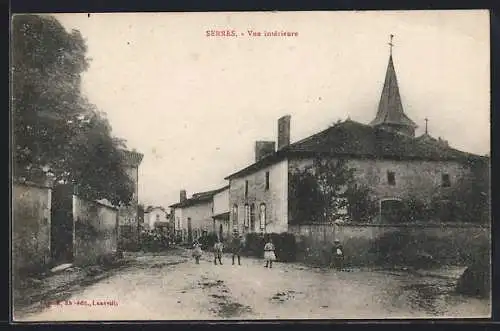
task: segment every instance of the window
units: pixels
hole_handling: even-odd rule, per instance
[[[250,207],[247,203],[245,206],[244,224],[245,227],[249,227],[250,215]]]
[[[388,171],[387,174],[387,180],[389,185],[394,185],[396,184],[395,177],[395,173],[390,171]]]
[[[442,174],[442,187],[450,187],[451,185],[450,177],[449,174]]]
[[[270,174],[268,170],[265,174],[265,190],[269,190],[269,182]]]
[[[248,198],[248,180],[245,180],[245,198]]]
[[[261,230],[265,229],[266,221],[266,206],[265,204],[261,204],[260,207],[260,226]]]
[[[233,228],[237,228],[238,224],[238,207],[236,204],[234,205],[233,206],[232,214]]]
[[[160,216],[158,213],[156,216],[156,221],[160,221]]]
[[[251,204],[250,209],[250,229],[253,231],[255,231],[255,205],[253,204]]]

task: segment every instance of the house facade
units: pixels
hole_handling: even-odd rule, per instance
[[[416,124],[407,116],[403,109],[392,54],[390,56],[378,109],[373,120],[368,125],[348,119],[338,123],[321,132],[291,144],[290,139],[290,128],[291,118],[288,114],[278,120],[278,145],[276,149],[274,142],[260,141],[255,143],[255,163],[226,177],[229,182],[230,224],[244,233],[253,232],[269,233],[274,232],[287,232],[289,224],[306,223],[311,220],[299,219],[296,212],[291,206],[291,200],[295,199],[291,181],[294,174],[314,165],[314,160],[344,160],[349,168],[353,168],[355,181],[359,185],[363,185],[369,188],[371,198],[376,202],[378,210],[377,216],[378,222],[385,222],[394,209],[400,208],[401,200],[411,197],[428,200],[437,195],[444,195],[451,191],[465,178],[471,175],[471,166],[485,161],[483,157],[460,151],[451,147],[445,140],[433,138],[427,131],[419,137],[415,137]]]
[[[229,216],[230,212],[229,203],[229,185],[213,196],[213,232],[217,234],[219,238],[227,238],[232,230],[232,228],[229,222]]]
[[[182,190],[180,193],[180,202],[170,206],[173,220],[175,220],[175,225],[176,236],[184,242],[190,242],[197,239],[203,235],[214,232],[214,196],[222,192],[228,188],[226,187],[210,191],[195,193],[188,199],[186,196],[186,191]],[[223,199],[223,193],[219,198],[219,203],[221,196]],[[221,210],[222,208],[219,204],[218,208]]]

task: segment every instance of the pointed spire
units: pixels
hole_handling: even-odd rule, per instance
[[[390,48],[390,54],[384,83],[376,117],[370,124],[373,126],[383,126],[408,133],[414,137],[414,131],[417,126],[404,112],[402,104],[392,55],[392,49],[394,45],[392,41],[393,35],[391,35],[389,44]]]

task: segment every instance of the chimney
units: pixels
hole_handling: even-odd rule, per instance
[[[187,195],[186,190],[181,190],[180,193],[180,201],[181,203],[185,201],[186,199],[187,201]]]
[[[278,150],[280,150],[290,144],[290,125],[291,117],[290,115],[286,115],[278,119]]]
[[[255,162],[259,161],[268,155],[269,155],[275,152],[275,142],[273,141],[256,141],[255,144]]]

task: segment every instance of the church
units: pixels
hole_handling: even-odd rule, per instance
[[[405,199],[411,196],[427,201],[432,197],[453,190],[461,179],[471,175],[471,166],[478,163],[485,164],[485,157],[479,156],[452,148],[446,140],[433,138],[427,131],[421,136],[415,136],[416,123],[405,113],[401,98],[391,48],[384,83],[377,111],[372,121],[366,124],[347,119],[311,136],[293,143],[290,142],[290,131],[291,115],[286,115],[278,119],[278,131],[277,144],[273,141],[255,141],[255,162],[248,166],[229,175],[225,179],[229,181],[230,227],[242,233],[276,233],[287,232],[291,224],[308,223],[308,219],[300,219],[291,202],[296,198],[291,188],[293,174],[313,164],[318,158],[326,160],[346,159],[349,167],[353,168],[356,182],[369,188],[377,209],[373,222],[386,223],[392,209],[398,206]]]

